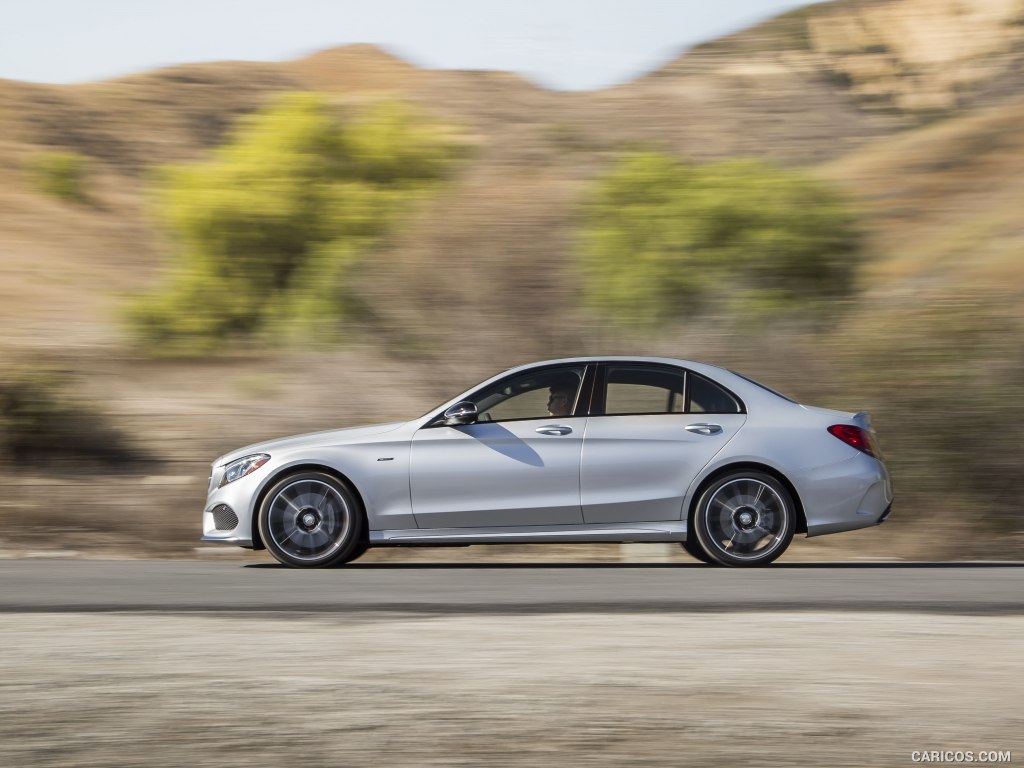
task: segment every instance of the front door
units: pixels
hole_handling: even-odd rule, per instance
[[[467,398],[476,404],[480,415],[476,424],[453,426],[433,425],[419,429],[412,438],[410,480],[413,511],[418,528],[460,528],[579,524],[583,522],[580,500],[580,462],[587,417],[574,415],[587,407],[579,402],[586,366],[578,365],[534,370],[496,383]]]

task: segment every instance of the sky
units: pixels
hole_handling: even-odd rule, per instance
[[[373,43],[418,65],[437,69],[485,69],[517,72],[546,87],[567,90],[593,89],[623,82],[659,66],[695,44],[733,31],[807,3],[796,0],[453,0],[0,0],[0,78],[58,83],[103,79],[173,64],[232,59],[263,61],[289,60],[347,43]]]

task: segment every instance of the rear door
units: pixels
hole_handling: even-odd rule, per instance
[[[746,419],[742,403],[734,395],[709,379],[676,366],[630,362],[602,364],[597,381],[596,410],[588,422],[581,463],[581,504],[585,523],[612,523],[681,520],[683,497],[694,478],[740,429]]]

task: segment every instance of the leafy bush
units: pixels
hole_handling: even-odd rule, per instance
[[[286,328],[329,332],[359,308],[347,284],[353,267],[372,244],[391,231],[412,206],[436,186],[456,156],[456,146],[439,126],[415,115],[408,107],[395,103],[379,105],[347,123],[336,120],[324,98],[314,94],[294,94],[243,121],[231,142],[217,150],[208,162],[163,169],[158,187],[159,212],[180,245],[180,259],[161,290],[136,302],[128,311],[135,330],[153,354],[171,355],[200,353],[273,324],[276,337]]]
[[[691,315],[722,302],[742,311],[770,311],[807,307],[820,301],[843,296],[852,290],[860,240],[854,217],[834,190],[800,172],[782,169],[757,160],[733,160],[700,166],[688,164],[662,153],[648,152],[625,156],[598,184],[584,215],[581,259],[586,303],[628,323],[651,324],[668,318]]]
[[[30,169],[37,188],[45,194],[67,202],[88,203],[87,183],[91,167],[89,159],[81,154],[70,152],[50,152],[37,155],[30,161]]]
[[[58,461],[124,463],[138,457],[127,446],[123,437],[94,406],[71,394],[71,380],[67,374],[53,371],[16,371],[5,373],[0,379],[0,457],[16,464],[35,463],[51,463]]]
[[[885,423],[880,425],[884,447],[897,484],[897,493],[928,500],[929,512],[959,505],[990,529],[1003,533],[1024,530],[1019,509],[1020,446],[1024,440],[1024,345],[1024,319],[1012,312],[998,292],[981,295],[962,288],[958,293],[932,297],[930,301],[891,309],[853,330],[841,343],[854,352],[845,376],[849,386],[875,402],[873,409],[884,415]]]

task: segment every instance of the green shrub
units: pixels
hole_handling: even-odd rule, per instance
[[[834,190],[800,172],[782,169],[757,160],[733,160],[700,166],[684,163],[668,155],[647,151],[626,156],[599,182],[583,216],[581,259],[585,302],[621,321],[643,325],[697,313],[719,304],[741,311],[757,313],[806,308],[852,291],[860,239],[853,215]]]
[[[123,435],[111,425],[106,417],[92,405],[72,394],[72,382],[67,374],[54,371],[15,371],[5,373],[0,379],[0,457],[15,464],[64,462],[107,463],[123,464],[139,457],[127,445]]]
[[[37,188],[43,193],[64,201],[80,204],[90,202],[87,188],[91,165],[89,159],[81,154],[70,152],[49,152],[34,156],[30,162],[30,169]]]
[[[231,140],[204,163],[163,168],[157,190],[159,214],[178,243],[178,258],[165,283],[153,294],[139,299],[127,311],[138,338],[153,355],[190,355],[214,349],[273,325],[273,337],[280,338],[285,330],[329,334],[358,308],[348,285],[352,270],[369,248],[392,230],[438,184],[456,157],[456,146],[440,126],[414,114],[409,107],[396,103],[381,104],[347,121],[337,121],[324,97],[314,94],[294,94],[242,121]]]

